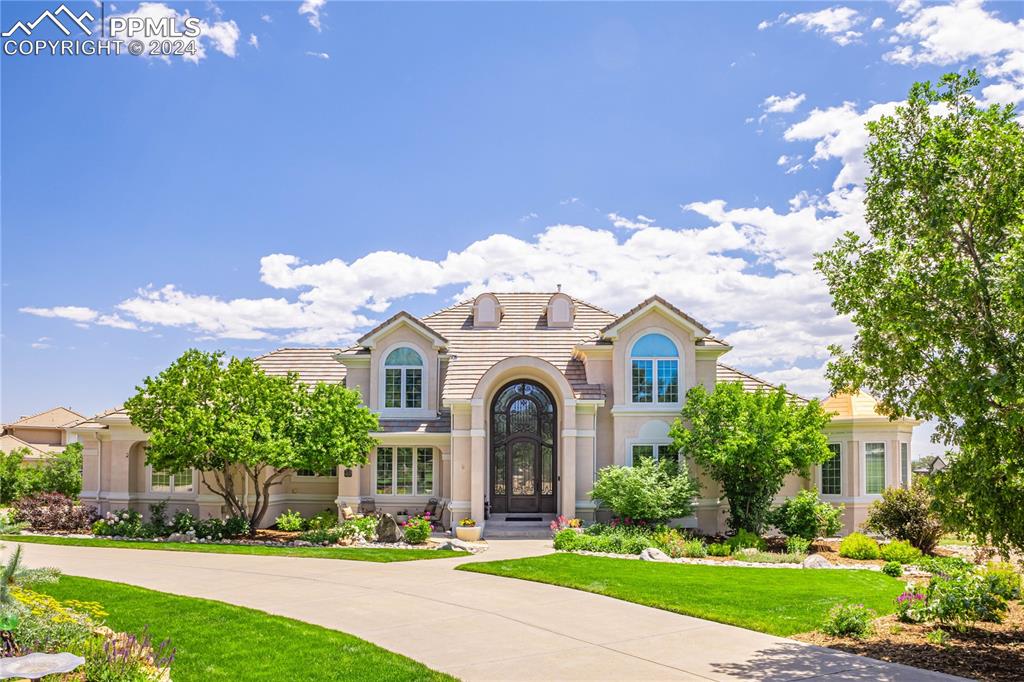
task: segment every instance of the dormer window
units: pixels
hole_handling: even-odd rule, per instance
[[[384,408],[407,409],[405,408],[421,408],[423,404],[423,361],[421,355],[411,347],[405,346],[392,350],[385,359]]]
[[[675,343],[666,336],[659,333],[650,333],[643,336],[634,343],[630,353],[631,367],[631,394],[633,403],[644,404],[669,403],[674,404],[679,402],[679,354]]]
[[[496,296],[491,293],[482,293],[474,300],[473,309],[473,326],[477,328],[497,328],[500,322],[502,314],[502,308]]]
[[[558,292],[549,299],[546,312],[547,326],[554,328],[572,328],[575,310],[575,305],[571,298],[566,294]]]

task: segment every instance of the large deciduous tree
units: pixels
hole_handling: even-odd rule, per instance
[[[678,449],[691,457],[710,476],[721,484],[723,493],[729,503],[729,525],[733,529],[760,533],[763,529],[774,497],[782,487],[785,477],[792,474],[809,475],[811,465],[822,463],[832,456],[822,429],[831,420],[818,401],[798,402],[781,387],[770,390],[745,391],[739,382],[719,383],[712,393],[699,386],[689,390],[680,418],[676,420],[670,432]]]
[[[864,238],[849,232],[819,258],[817,266],[826,279],[837,313],[850,316],[858,331],[849,349],[834,347],[828,373],[835,391],[866,386],[891,416],[937,420],[936,440],[959,450],[946,455],[950,466],[936,476],[937,501],[947,522],[1003,546],[1024,547],[1024,245],[1024,132],[1011,106],[980,108],[969,92],[979,81],[974,73],[944,76],[938,90],[927,82],[914,85],[904,106],[868,126],[871,138],[865,154],[871,170],[866,183],[866,219],[871,233]]]
[[[132,423],[148,433],[147,462],[156,468],[175,472],[194,468],[203,471],[202,482],[210,492],[222,497],[231,514],[248,518],[251,529],[257,529],[268,508],[270,488],[298,468],[327,473],[335,468],[364,465],[375,441],[369,434],[378,428],[377,417],[361,403],[360,394],[341,385],[320,383],[311,387],[299,381],[297,375],[268,376],[250,359],[223,361],[223,352],[212,353],[191,349],[155,377],[148,377],[124,405]],[[251,510],[246,502],[243,490],[253,490]]]

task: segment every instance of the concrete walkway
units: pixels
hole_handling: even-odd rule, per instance
[[[495,540],[490,550],[476,557],[383,564],[335,560],[72,547],[24,544],[25,562],[32,566],[55,566],[68,574],[123,582],[176,594],[208,598],[257,609],[348,632],[465,680],[790,680],[803,679],[852,680],[950,680],[955,678],[874,660],[579,591],[518,580],[451,570],[460,563],[544,554],[551,551],[549,540]],[[15,543],[6,543],[4,554],[11,552]]]

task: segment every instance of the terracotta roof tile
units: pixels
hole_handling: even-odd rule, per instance
[[[734,382],[738,381],[743,384],[744,391],[753,392],[759,389],[770,390],[776,388],[776,386],[760,378],[726,365],[720,363],[717,364],[716,379],[716,383]],[[808,399],[788,391],[786,392],[797,401],[807,403]]]
[[[31,416],[24,417],[8,425],[22,428],[26,427],[47,428],[58,428],[75,421],[86,418],[84,416],[64,407],[56,407]]]
[[[0,435],[0,452],[9,453],[15,450],[23,448],[29,450],[30,454],[29,456],[33,459],[47,457],[55,452],[63,451],[63,445],[56,450],[50,449],[55,446],[49,446],[29,443],[10,434]]]
[[[641,311],[652,303],[657,302],[665,306],[694,325],[705,334],[709,334],[710,330],[704,325],[663,298],[654,294],[627,312],[613,320],[600,329],[599,331],[603,332],[609,329],[613,326],[626,320]]]
[[[346,368],[333,357],[342,349],[334,348],[282,348],[255,359],[256,364],[262,368],[266,374],[273,376],[284,376],[290,372],[297,373],[302,381],[309,384],[315,384],[320,382],[331,383],[339,383],[345,378]]]

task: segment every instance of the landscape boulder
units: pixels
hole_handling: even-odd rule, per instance
[[[641,560],[646,561],[666,562],[672,559],[663,551],[657,548],[646,548],[641,552],[639,556]]]
[[[472,552],[473,548],[470,544],[456,538],[446,540],[437,547],[437,549],[444,550],[448,550]]]
[[[401,530],[398,524],[392,515],[386,513],[381,516],[376,528],[377,542],[384,543],[396,543],[400,541],[402,537]]]
[[[833,566],[825,557],[819,554],[811,554],[804,559],[802,563],[802,568],[829,568]]]

